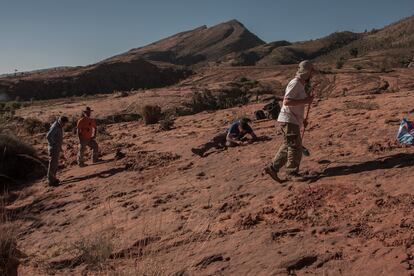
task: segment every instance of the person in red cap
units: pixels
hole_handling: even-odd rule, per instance
[[[82,117],[78,120],[77,125],[77,132],[80,144],[77,161],[79,166],[82,167],[86,166],[83,159],[84,153],[87,147],[91,148],[92,152],[92,159],[93,163],[99,162],[100,160],[99,158],[98,145],[95,139],[97,132],[97,127],[95,119],[90,118],[92,110],[90,107],[86,107],[86,108],[82,113]]]

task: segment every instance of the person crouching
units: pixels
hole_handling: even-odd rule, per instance
[[[231,124],[230,128],[228,129],[226,133],[221,133],[212,138],[210,141],[196,148],[192,148],[191,151],[195,154],[201,156],[199,157],[204,157],[204,154],[209,150],[213,148],[219,149],[221,148],[234,147],[244,145],[249,142],[242,140],[248,133],[254,141],[258,138],[249,124],[251,120],[247,118],[243,118],[238,120]]]

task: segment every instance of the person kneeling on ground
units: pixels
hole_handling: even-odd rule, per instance
[[[192,148],[191,151],[195,154],[203,157],[206,152],[212,148],[216,148],[218,149],[222,148],[239,146],[247,144],[249,142],[243,140],[243,139],[247,133],[251,136],[252,140],[258,139],[253,130],[249,124],[251,120],[247,118],[243,118],[231,124],[230,128],[228,129],[226,133],[221,133],[217,135],[211,140],[205,144],[197,148]]]
[[[68,123],[68,118],[64,116],[60,116],[57,121],[53,123],[51,127],[46,136],[48,142],[49,162],[47,176],[49,186],[58,186],[61,182],[55,177],[58,169],[59,161],[60,154],[62,150],[63,138],[63,134],[64,130],[63,129],[66,123]]]
[[[88,145],[92,150],[92,160],[94,164],[100,161],[98,149],[98,145],[95,139],[97,132],[97,127],[95,119],[90,118],[92,110],[90,107],[86,107],[86,108],[82,113],[82,118],[79,119],[77,123],[77,132],[79,140],[80,145],[78,155],[78,165],[83,168],[85,165],[83,158],[85,150]]]

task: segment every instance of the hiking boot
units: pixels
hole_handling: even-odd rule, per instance
[[[77,165],[82,168],[82,167],[86,167],[88,165],[84,163],[80,163],[80,164]]]
[[[271,165],[269,165],[265,167],[264,172],[269,175],[272,179],[279,183],[280,183],[284,182],[278,177],[277,173]]]
[[[96,163],[97,163],[105,161],[104,160],[100,158],[99,158],[95,160],[93,160],[94,165]]]
[[[293,173],[288,173],[286,177],[286,180],[290,181],[294,181],[301,182],[307,181],[307,179],[303,176],[297,172],[291,172]]]
[[[197,148],[192,148],[191,150],[193,154],[197,155],[201,157],[203,157],[204,153],[205,153],[204,150]]]

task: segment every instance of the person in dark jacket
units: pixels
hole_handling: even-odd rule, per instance
[[[242,140],[248,133],[254,141],[258,138],[249,124],[252,121],[246,117],[236,121],[232,123],[230,127],[226,133],[221,133],[212,138],[210,141],[202,145],[197,148],[192,148],[191,151],[195,154],[203,158],[205,153],[212,148],[221,148],[232,147],[244,145],[248,142]]]
[[[63,130],[64,126],[68,123],[68,118],[64,116],[60,116],[52,125],[46,136],[48,142],[49,162],[47,176],[48,184],[51,186],[57,186],[61,183],[56,177],[59,161],[60,154],[62,150],[63,140]]]

